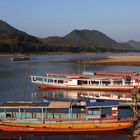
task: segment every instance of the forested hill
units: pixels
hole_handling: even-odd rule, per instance
[[[36,49],[42,42],[40,40],[35,37],[28,34],[13,27],[7,23],[1,20],[0,21],[0,52],[32,52],[34,50],[38,50]]]
[[[123,52],[130,51],[134,51],[133,47],[131,47],[126,43],[127,44],[122,44],[118,43],[107,36],[101,32],[94,30],[74,30],[70,33],[63,37],[57,37],[39,38],[35,37],[28,34],[13,27],[7,23],[1,20],[0,21],[0,52],[107,52],[109,51],[114,52],[125,51]]]
[[[94,30],[73,30],[72,32],[63,37],[51,37],[44,39],[42,39],[43,42],[48,45],[57,48],[58,46],[64,49],[64,51],[70,50],[71,51],[76,51],[97,52],[115,51],[130,51],[134,49],[127,44],[122,44],[118,43],[107,36],[101,32]]]

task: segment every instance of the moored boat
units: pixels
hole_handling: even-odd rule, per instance
[[[77,133],[88,132],[109,131],[127,129],[134,125],[135,118],[130,118],[124,119],[118,118],[118,102],[99,102],[82,104],[70,102],[6,102],[1,104],[0,109],[0,130],[7,131],[29,132],[36,132],[57,133],[70,133],[68,132]],[[109,110],[109,114],[105,113],[107,111],[105,110]]]
[[[127,102],[132,102],[133,101],[132,97],[127,97],[119,95],[112,95],[114,94],[106,95],[102,95],[98,94],[97,96],[97,94],[89,95],[80,94],[79,97],[84,98],[96,100],[103,100],[107,101],[105,100],[110,101],[114,101]]]
[[[25,61],[30,60],[30,57],[29,56],[19,55],[15,55],[17,56],[12,56],[11,59],[11,61]]]
[[[95,90],[100,90],[121,91],[129,91],[133,89],[135,85],[136,87],[137,85],[137,89],[140,90],[140,84],[139,79],[140,81],[140,77],[139,73],[133,72],[85,72],[82,74],[64,74],[52,73],[48,73],[44,76],[31,76],[31,81],[33,84],[37,84],[38,86],[43,87],[59,89],[76,89]]]

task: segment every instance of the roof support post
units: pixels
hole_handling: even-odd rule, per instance
[[[42,125],[44,122],[44,112],[42,107]]]
[[[6,108],[4,108],[5,116],[6,118]]]
[[[21,118],[21,108],[19,108],[19,118]]]
[[[45,111],[46,111],[46,116],[48,119],[48,112],[47,107]]]
[[[72,106],[71,108],[71,118],[72,116]]]
[[[69,118],[71,118],[71,109],[69,107]]]
[[[26,111],[24,107],[24,118],[26,118]]]

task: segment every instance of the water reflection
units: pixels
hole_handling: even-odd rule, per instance
[[[130,97],[131,95],[131,93],[129,92],[124,92],[112,91],[114,92],[110,91],[101,91],[85,90],[61,90],[55,89],[57,90],[53,89],[41,88],[42,89],[38,89],[32,92],[32,100],[41,100],[45,98],[45,99],[52,100],[81,100],[83,96],[84,97],[88,97],[96,95],[97,96],[103,95],[104,96],[109,96],[114,95],[119,96]]]
[[[57,139],[62,140],[76,140],[78,139],[83,140],[87,139],[86,140],[96,139],[94,140],[128,140],[130,138],[131,134],[128,130],[123,130],[119,131],[106,132],[98,133],[100,132],[92,133],[87,133],[89,134],[85,133],[80,134],[78,133],[74,134],[68,133],[70,134],[60,134],[60,133],[57,135],[58,134],[41,133],[37,133],[27,132],[29,133],[21,132],[17,132],[19,133],[13,132],[0,132],[0,139],[3,140],[7,139],[12,140],[42,140],[48,139],[51,140]]]
[[[88,98],[81,98],[81,95],[85,95],[89,96],[94,95],[92,96],[97,95],[111,96],[110,95],[122,96],[122,95],[126,97],[130,97],[131,95],[131,93],[129,92],[122,92],[112,91],[114,92],[110,91],[101,91],[79,90],[59,90],[61,89],[54,90],[53,88],[53,90],[45,88],[40,88],[42,89],[38,89],[32,92],[32,100],[35,101],[44,101],[44,99],[50,101],[70,101],[74,102],[87,101],[91,100]],[[119,108],[119,111],[118,116],[121,118],[131,117],[133,111],[131,107],[129,106],[127,107],[123,107]],[[92,101],[94,101],[93,99]],[[127,103],[126,101],[125,103]]]

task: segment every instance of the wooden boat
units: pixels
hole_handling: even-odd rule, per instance
[[[139,73],[133,72],[85,72],[82,74],[62,74],[52,73],[48,73],[44,76],[31,76],[31,82],[40,86],[41,87],[53,88],[58,89],[76,89],[95,90],[102,90],[119,91],[129,91],[133,89],[135,85],[136,87],[137,85],[138,90],[140,90],[140,84],[139,79],[140,81],[140,77]]]
[[[71,133],[69,132],[75,133],[92,132],[109,131],[127,129],[133,126],[134,122],[136,119],[131,118],[123,119],[119,119],[118,116],[118,102],[100,102],[90,103],[82,104],[84,103],[62,102],[5,102],[0,105],[0,130],[4,131],[33,132],[58,133]],[[105,114],[106,108],[109,112],[109,114]]]

